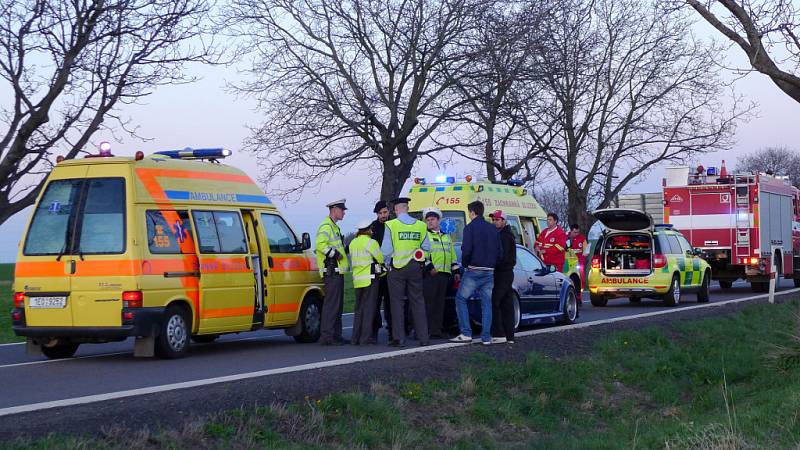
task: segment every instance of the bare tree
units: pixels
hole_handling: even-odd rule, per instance
[[[448,122],[452,132],[445,137],[453,144],[453,149],[460,157],[484,164],[488,180],[494,182],[514,177],[526,183],[534,180],[540,169],[542,160],[538,158],[540,151],[529,142],[520,111],[521,105],[529,104],[537,93],[528,83],[542,76],[536,57],[543,52],[542,23],[547,17],[550,2],[530,1],[521,8],[510,8],[508,4],[500,2],[486,9],[473,36],[474,53],[478,55],[462,74],[453,76],[459,93],[465,101],[464,107],[457,109]]]
[[[473,16],[482,5],[474,0],[233,0],[228,16],[231,32],[244,40],[244,54],[251,56],[254,64],[247,70],[250,81],[234,87],[237,92],[256,98],[265,121],[253,130],[246,147],[258,154],[265,171],[263,179],[274,191],[285,196],[328,181],[335,174],[360,162],[380,170],[382,177],[380,198],[390,198],[399,194],[412,169],[421,157],[432,157],[442,149],[429,139],[461,100],[449,95],[454,83],[447,73],[460,73],[459,67],[469,64],[470,57],[461,42],[474,22]]]
[[[547,186],[539,186],[533,189],[533,194],[540,206],[548,213],[555,213],[559,219],[558,224],[565,229],[569,224],[568,220],[569,210],[569,201],[567,189],[564,185],[549,185]]]
[[[212,53],[199,39],[203,31],[202,20],[210,9],[204,0],[99,0],[89,1],[5,0],[0,5],[0,76],[9,88],[9,98],[3,98],[0,135],[0,224],[33,202],[43,183],[43,177],[52,167],[52,156],[55,152],[72,159],[83,151],[96,131],[106,128],[105,121],[112,120],[125,131],[128,123],[114,112],[120,104],[131,103],[148,94],[158,85],[191,81],[182,71],[184,63],[202,60]]]
[[[684,0],[706,21],[726,38],[741,48],[747,57],[753,69],[768,76],[782,91],[796,101],[800,102],[800,23],[800,5],[794,0],[701,0]]]
[[[796,150],[785,147],[767,147],[756,151],[743,157],[739,158],[736,168],[736,172],[750,172],[757,173],[762,172],[777,175],[783,175],[788,176],[792,184],[796,187],[800,188],[800,152]]]
[[[736,98],[726,96],[724,86],[717,77],[719,70],[709,55],[716,50],[696,40],[687,32],[691,24],[683,12],[662,10],[656,2],[648,4],[635,0],[575,0],[562,2],[549,13],[552,20],[547,36],[554,51],[543,54],[546,75],[534,103],[527,110],[526,119],[531,141],[538,146],[552,171],[566,186],[570,201],[568,219],[586,232],[595,220],[587,211],[593,195],[597,195],[596,207],[607,207],[625,186],[648,174],[656,166],[665,162],[682,162],[697,154],[729,147],[735,124],[747,110],[740,110]]]

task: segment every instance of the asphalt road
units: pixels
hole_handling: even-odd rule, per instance
[[[14,414],[19,407],[35,410],[37,404],[62,400],[68,402],[77,398],[95,397],[139,389],[145,394],[148,389],[156,386],[173,385],[177,388],[186,387],[194,382],[222,377],[233,379],[242,374],[257,373],[262,377],[289,368],[301,369],[323,367],[329,363],[347,359],[354,360],[372,355],[403,354],[403,351],[385,346],[386,336],[381,334],[379,346],[361,346],[323,347],[316,344],[298,344],[278,330],[226,335],[213,344],[196,344],[191,347],[188,357],[178,360],[166,360],[132,357],[132,340],[118,343],[81,346],[75,358],[63,360],[51,360],[26,355],[24,345],[14,344],[0,345],[0,385],[4,386],[0,401],[0,415]],[[607,307],[593,308],[585,298],[578,323],[593,322],[633,315],[686,308],[697,305],[694,294],[689,294],[680,306],[669,308],[654,300],[645,300],[639,304],[631,304],[625,299],[612,300]],[[712,289],[711,303],[754,296],[746,282],[739,282],[731,289],[723,292],[715,285]],[[345,336],[349,336],[352,315],[345,315]],[[785,291],[792,288],[791,281],[784,281],[778,291]],[[554,325],[544,325],[532,328],[547,329]]]

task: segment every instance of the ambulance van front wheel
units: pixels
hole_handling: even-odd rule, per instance
[[[156,355],[162,358],[171,359],[181,358],[188,352],[191,330],[189,315],[185,308],[174,305],[167,308],[161,323],[159,333],[155,340],[155,351]]]
[[[321,321],[322,303],[318,297],[314,296],[309,296],[303,301],[298,319],[300,323],[300,333],[293,338],[300,343],[312,343],[318,341],[321,333]]]

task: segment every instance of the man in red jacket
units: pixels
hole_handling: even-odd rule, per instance
[[[558,216],[554,213],[547,214],[547,222],[548,228],[542,231],[538,237],[534,248],[543,260],[544,264],[548,266],[553,265],[558,271],[563,271],[565,261],[566,243],[567,237],[565,231],[558,226]]]

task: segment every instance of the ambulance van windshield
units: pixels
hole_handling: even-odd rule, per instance
[[[464,211],[443,211],[443,218],[441,222],[441,229],[445,234],[449,234],[453,242],[461,242],[463,237],[463,232],[466,221],[466,217]],[[410,212],[409,215],[419,220],[423,221],[422,212],[418,211],[414,212]]]
[[[121,178],[94,178],[90,179],[76,179],[54,180],[49,183],[35,210],[32,221],[25,239],[23,254],[29,256],[76,254],[120,254],[125,252],[125,181]]]

